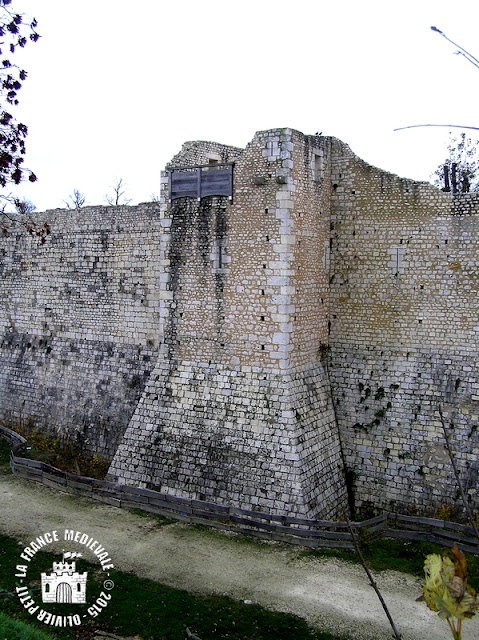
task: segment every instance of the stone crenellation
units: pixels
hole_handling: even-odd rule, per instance
[[[47,211],[35,220],[48,223],[53,233],[43,245],[14,225],[2,240],[0,323],[2,333],[0,382],[1,416],[10,424],[28,422],[111,462],[110,479],[177,495],[294,516],[337,518],[347,500],[356,508],[432,510],[455,503],[457,491],[442,438],[438,404],[452,423],[460,471],[472,501],[477,502],[479,387],[477,371],[478,194],[449,195],[427,184],[402,179],[364,163],[336,138],[305,135],[289,128],[258,132],[245,150],[209,142],[187,142],[162,173],[160,202],[128,207],[91,207],[75,211]],[[216,164],[233,163],[232,194],[169,199],[170,170],[194,172],[200,164],[213,182]]]

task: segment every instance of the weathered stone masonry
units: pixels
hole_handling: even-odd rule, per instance
[[[183,197],[168,202],[168,172],[163,173],[161,202],[129,207],[52,211],[37,216],[54,230],[44,246],[15,227],[2,241],[1,367],[0,376],[1,416],[10,423],[27,420],[112,461],[109,475],[123,482],[152,487],[171,493],[267,511],[327,518],[336,516],[346,499],[346,476],[350,502],[382,508],[431,508],[455,502],[456,490],[442,441],[436,406],[440,401],[453,422],[460,469],[472,497],[476,500],[479,403],[477,367],[477,195],[447,195],[428,185],[398,178],[361,162],[341,141],[282,129],[259,132],[245,150],[204,142],[186,143],[168,167],[207,165],[205,171],[215,171],[216,163],[234,163],[232,196]]]
[[[70,211],[54,210],[36,216],[37,221],[47,220],[53,231],[44,245],[21,231],[21,227],[12,228],[1,246],[1,291],[0,320],[2,337],[0,379],[1,415],[10,424],[31,423],[90,452],[106,458],[112,457],[142,392],[145,382],[156,360],[159,342],[158,327],[159,280],[163,274],[157,258],[162,229],[157,205],[149,204],[130,209],[101,207]]]
[[[243,155],[235,157],[233,202],[224,197],[204,198],[199,204],[190,198],[163,204],[164,216],[172,222],[163,249],[170,273],[161,294],[164,298],[162,353],[109,472],[127,482],[150,485],[161,490],[255,508],[298,515],[331,517],[346,497],[339,440],[320,345],[327,337],[327,277],[322,259],[318,260],[318,244],[322,253],[329,230],[319,174],[317,181],[311,178],[311,152],[305,153],[302,134],[280,130],[259,134]],[[171,165],[205,164],[216,157],[209,146],[187,144]],[[265,184],[252,185],[252,177],[261,178]],[[299,253],[308,257],[301,271]],[[323,302],[318,309],[315,300],[322,297]]]
[[[437,408],[440,402],[454,426],[453,441],[459,460],[463,482],[477,503],[479,393],[478,360],[479,319],[478,314],[478,193],[452,197],[425,183],[419,184],[387,174],[358,160],[343,144],[336,156],[332,166],[331,267],[331,383],[347,466],[352,478],[357,505],[369,504],[405,509],[411,506],[456,505],[457,489],[443,441]]]

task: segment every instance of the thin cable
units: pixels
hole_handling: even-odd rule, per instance
[[[457,128],[466,129],[479,130],[479,127],[466,126],[447,124],[419,124],[415,125],[411,125],[394,129],[393,131],[397,131],[411,128],[420,127],[444,127]]]
[[[479,60],[462,47],[453,41],[445,35],[442,31],[432,25],[430,29],[438,33],[455,46],[460,50],[469,62],[478,68],[479,68]]]

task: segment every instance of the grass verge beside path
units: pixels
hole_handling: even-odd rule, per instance
[[[374,573],[389,570],[398,571],[419,577],[424,579],[424,562],[428,554],[443,554],[448,551],[442,546],[426,542],[415,542],[390,538],[377,541],[361,549],[362,553],[370,569]],[[328,549],[304,551],[300,554],[306,557],[333,557],[359,564],[360,560],[355,551]],[[466,554],[468,570],[468,582],[473,589],[479,592],[479,557],[472,554]]]
[[[78,629],[54,627],[55,640],[90,640],[93,636],[93,631],[98,629],[122,636],[138,635],[145,640],[185,640],[187,627],[202,640],[325,640],[349,640],[345,637],[310,629],[303,619],[293,615],[267,611],[259,605],[250,605],[220,596],[203,596],[172,588],[122,572],[111,571],[110,576],[115,584],[110,605],[95,619],[87,618]],[[0,573],[1,579],[0,606],[6,614],[52,634],[53,629],[37,621],[35,617],[24,611],[18,597],[4,592],[15,593],[15,568],[19,561],[20,547],[15,539],[0,535]],[[82,560],[78,568],[89,572],[88,579],[89,601],[101,592],[104,575],[95,567]],[[56,555],[38,551],[28,568],[29,575],[38,576],[59,559]],[[48,610],[59,615],[71,615],[71,605],[49,605]],[[35,600],[41,607],[40,580],[28,582]],[[75,613],[85,614],[87,605],[75,605]],[[12,640],[18,636],[4,636]],[[31,640],[37,640],[33,635]],[[26,635],[25,640],[31,639]]]

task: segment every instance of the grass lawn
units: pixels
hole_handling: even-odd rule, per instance
[[[28,624],[16,620],[5,614],[0,611],[0,638],[3,640],[55,640],[54,636],[51,635],[37,629]]]
[[[107,607],[97,619],[88,618],[80,628],[54,628],[54,638],[59,639],[91,640],[93,630],[99,629],[122,636],[138,635],[145,639],[185,640],[186,628],[204,640],[224,639],[233,640],[291,640],[347,640],[346,637],[310,629],[304,620],[294,615],[270,612],[255,604],[249,605],[221,596],[203,596],[172,588],[122,572],[111,571],[110,576],[115,584],[111,606]],[[47,632],[53,630],[38,621],[23,608],[15,593],[15,567],[19,562],[20,547],[15,539],[0,535],[0,573],[1,579],[0,606],[7,615]],[[89,602],[103,589],[104,574],[97,567],[82,560],[78,568],[89,572],[88,578]],[[41,571],[50,570],[53,561],[59,561],[57,556],[39,551],[29,566],[29,575],[40,575]],[[49,605],[48,610],[59,615],[71,615],[71,605]],[[41,605],[40,582],[29,582],[34,599]],[[87,605],[75,605],[75,612],[86,613]],[[7,640],[12,640],[18,636],[7,636]]]
[[[138,635],[144,639],[185,640],[187,628],[203,640],[225,639],[232,640],[291,640],[349,640],[343,636],[309,628],[305,621],[293,615],[271,612],[258,605],[249,605],[221,596],[203,596],[172,588],[126,573],[112,571],[110,576],[115,583],[112,603],[96,620],[89,617],[79,628],[49,628],[22,609],[18,596],[12,594],[15,590],[15,567],[19,560],[20,547],[15,539],[0,535],[0,575],[3,581],[0,585],[0,606],[10,618],[7,622],[11,625],[19,620],[31,626],[31,634],[39,628],[45,633],[52,632],[56,640],[91,640],[93,630],[97,629],[123,636]],[[399,540],[381,540],[362,550],[370,567],[376,574],[383,570],[394,569],[422,577],[425,556],[429,553],[441,553],[443,549],[431,544],[406,542]],[[89,603],[103,588],[104,574],[95,566],[82,560],[81,570],[88,570]],[[29,575],[38,575],[59,558],[51,553],[37,552],[29,567]],[[358,562],[355,553],[347,551],[323,550],[299,552],[301,556],[337,557],[350,562]],[[50,640],[49,636],[29,635],[28,627],[23,627],[17,632],[10,627],[0,640]],[[479,583],[479,559],[468,555],[470,582],[476,588]],[[71,605],[49,605],[48,610],[59,615],[72,614]],[[41,604],[40,585],[39,581],[29,583],[34,599]],[[87,605],[76,605],[75,612],[86,612]]]

